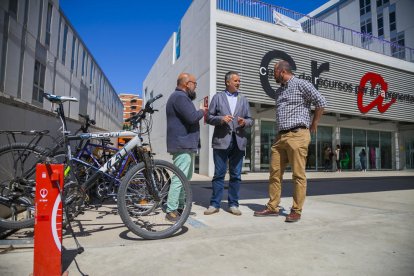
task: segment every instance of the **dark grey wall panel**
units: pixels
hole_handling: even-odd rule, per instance
[[[330,70],[321,74],[320,78],[350,83],[354,88],[359,85],[362,76],[369,72],[379,73],[388,85],[388,91],[414,96],[414,73],[376,64],[375,60],[371,63],[340,54],[309,47],[285,41],[280,38],[267,36],[224,25],[217,25],[217,91],[224,89],[224,74],[231,69],[241,72],[241,90],[251,102],[269,104],[274,104],[273,100],[266,95],[261,85],[259,71],[261,60],[266,53],[273,50],[281,50],[289,54],[295,61],[297,68],[295,73],[298,77],[303,74],[311,77],[311,60],[316,61],[319,65],[325,62],[329,62]],[[357,105],[357,95],[353,92],[347,92],[336,89],[320,86],[319,89],[328,101],[328,112],[371,117],[393,120],[414,122],[414,102],[410,103],[399,99],[384,113],[379,112],[375,106],[367,114],[362,114]],[[367,94],[362,98],[365,106],[378,97]],[[278,86],[271,77],[269,81],[275,90]],[[268,68],[272,68],[277,60],[273,60]],[[384,99],[384,103],[388,103],[390,99]]]

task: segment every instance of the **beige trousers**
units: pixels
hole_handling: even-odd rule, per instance
[[[267,208],[273,211],[279,211],[279,207],[282,187],[283,174],[287,164],[291,165],[293,176],[292,178],[294,187],[292,210],[300,214],[305,201],[307,184],[305,170],[309,144],[311,139],[309,129],[300,129],[296,132],[291,132],[277,136],[272,146],[271,151],[270,173],[269,182],[269,201],[267,204]]]

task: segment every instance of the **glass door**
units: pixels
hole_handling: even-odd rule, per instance
[[[261,154],[260,159],[260,169],[268,171],[269,169],[270,160],[271,152],[271,147],[276,135],[276,126],[275,122],[269,121],[261,121],[261,125],[260,129],[261,133],[261,146],[260,144],[261,149],[260,154]]]

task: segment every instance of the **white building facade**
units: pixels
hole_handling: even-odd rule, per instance
[[[380,51],[364,48],[364,37],[350,34],[345,29],[335,28],[344,36],[340,37],[323,30],[331,25],[325,24],[265,3],[251,0],[194,0],[180,23],[153,66],[143,84],[144,101],[160,93],[165,96],[155,103],[160,112],[155,115],[152,137],[152,144],[158,158],[169,159],[166,149],[166,134],[165,105],[176,84],[176,78],[180,72],[189,72],[197,77],[197,98],[194,103],[198,107],[201,102],[209,102],[215,93],[224,89],[224,74],[231,70],[239,71],[241,78],[241,92],[248,98],[255,123],[250,133],[245,165],[249,171],[267,171],[269,167],[270,148],[275,135],[275,101],[269,96],[278,87],[272,76],[273,65],[282,58],[288,60],[295,69],[295,76],[311,81],[327,99],[328,106],[320,124],[317,134],[313,136],[309,150],[307,170],[319,170],[323,168],[323,147],[340,145],[350,158],[344,164],[344,170],[360,170],[358,153],[363,147],[368,151],[368,170],[396,170],[414,167],[414,147],[411,153],[409,148],[414,142],[414,105],[414,64],[409,59],[397,59],[390,54],[389,43]],[[214,171],[211,143],[213,128],[201,121],[201,147],[196,166],[201,174],[212,176]],[[286,15],[301,22],[302,30],[293,31],[288,27],[274,24],[274,13]],[[407,58],[412,54],[408,48]]]
[[[76,97],[80,102],[64,104],[69,126],[73,128],[78,124],[79,114],[86,114],[97,120],[97,129],[114,130],[122,129],[122,118],[123,106],[114,89],[102,70],[73,27],[60,9],[58,0],[46,0],[26,1],[6,0],[0,2],[0,110],[2,118],[11,118],[0,120],[0,130],[57,129],[60,125],[51,109],[50,103],[43,99],[43,92]]]
[[[411,13],[414,9],[414,1],[410,0],[331,0],[326,4],[311,12],[309,16],[360,32],[365,35],[368,45],[371,36],[386,40],[401,46],[406,46],[410,48],[414,48],[414,20]],[[396,46],[391,48],[391,55],[395,57],[405,59],[406,52],[403,48]],[[413,56],[410,60],[414,60]]]

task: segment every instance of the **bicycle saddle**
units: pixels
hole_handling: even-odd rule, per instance
[[[60,96],[47,93],[45,93],[44,92],[43,97],[52,103],[62,103],[68,101],[78,102],[78,99],[74,97],[64,96]]]

